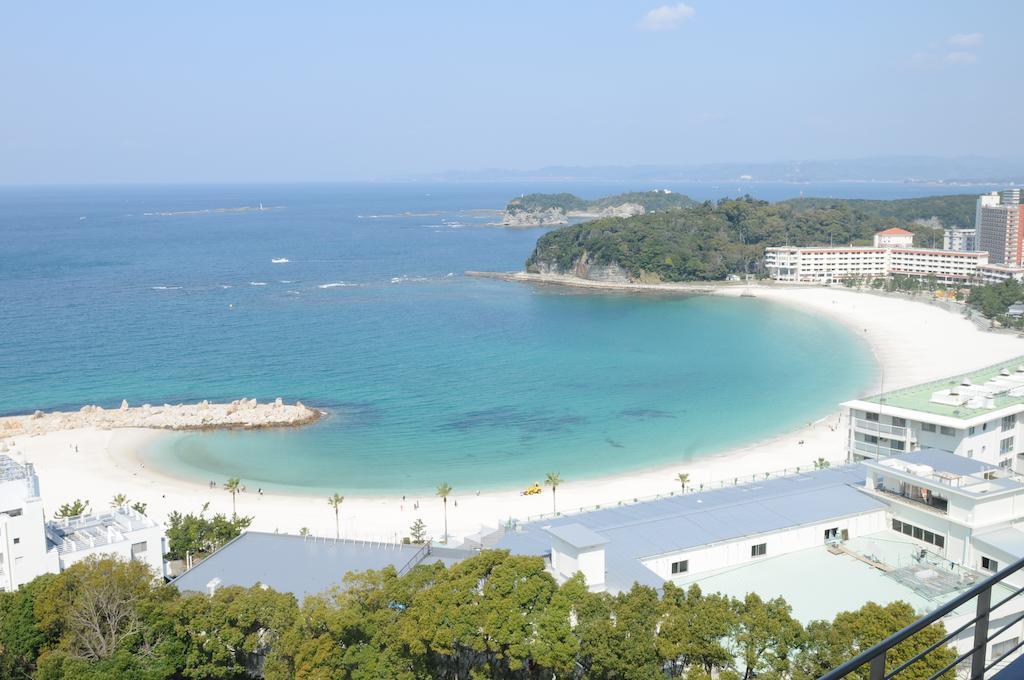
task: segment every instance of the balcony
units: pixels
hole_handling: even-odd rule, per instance
[[[911,433],[909,428],[890,425],[858,418],[854,418],[853,423],[856,430],[873,434],[887,434],[892,435],[901,439],[907,439]]]
[[[915,508],[926,509],[932,512],[943,516],[948,515],[948,500],[930,493],[927,498],[914,496],[899,488],[889,488],[880,482],[876,482],[874,489],[875,492],[886,497],[902,501]]]
[[[904,449],[895,449],[888,446],[883,446],[869,443],[857,440],[854,440],[851,445],[851,450],[855,452],[877,458],[896,456],[906,453]]]

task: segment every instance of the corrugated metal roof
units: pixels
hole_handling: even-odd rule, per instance
[[[564,518],[525,524],[520,532],[507,534],[496,546],[517,553],[545,555],[550,551],[550,541],[544,534],[560,526],[578,524],[606,538],[606,585],[613,590],[629,589],[634,580],[659,587],[662,581],[642,565],[641,559],[701,546],[867,512],[886,509],[886,504],[854,488],[864,483],[867,469],[858,464],[811,472],[795,476],[605,509]]]
[[[264,584],[280,592],[292,592],[300,601],[304,596],[322,592],[334,586],[341,586],[344,575],[349,572],[358,572],[391,566],[400,571],[416,557],[422,546],[330,539],[249,531],[244,533],[172,582],[179,590],[205,592],[211,579],[219,578],[221,586],[239,585],[245,587]],[[443,562],[450,565],[476,553],[472,551],[433,547],[422,563]]]

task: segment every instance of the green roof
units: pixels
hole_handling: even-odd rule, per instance
[[[961,419],[967,419],[1011,406],[1024,404],[1024,396],[1012,396],[1007,392],[997,393],[994,397],[994,406],[990,408],[973,408],[966,405],[950,405],[932,402],[931,397],[935,392],[958,385],[966,379],[977,386],[999,376],[1003,368],[1015,373],[1018,366],[1024,364],[1024,356],[971,372],[884,393],[863,399],[863,401]]]

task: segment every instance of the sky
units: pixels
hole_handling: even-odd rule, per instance
[[[677,165],[909,155],[1024,157],[1022,69],[1024,4],[1018,0],[984,2],[818,2],[695,0],[679,3],[595,0],[280,2],[238,1],[155,3],[110,0],[106,2],[11,2],[0,13],[0,184],[371,180],[445,171],[491,168],[527,169],[555,165]]]

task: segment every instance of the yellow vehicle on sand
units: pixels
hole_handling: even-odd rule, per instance
[[[527,496],[541,494],[543,489],[538,483],[534,483],[522,492],[522,494]]]

